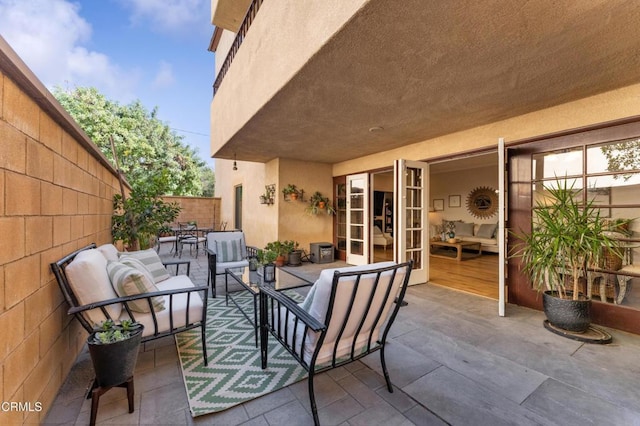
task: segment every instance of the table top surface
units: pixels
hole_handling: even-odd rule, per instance
[[[444,241],[436,240],[437,241],[433,241],[429,242],[433,245],[446,246],[454,247],[458,245],[460,246],[477,245],[481,245],[481,243],[479,242],[461,240],[454,243],[449,243],[448,241]]]
[[[297,276],[287,270],[276,267],[275,270],[276,279],[274,283],[268,283],[269,286],[275,284],[274,287],[278,290],[310,285],[313,283],[303,278]],[[258,294],[260,285],[261,279],[257,271],[250,271],[248,267],[244,267],[242,273],[237,273],[227,268],[227,272],[234,277],[238,281],[242,281],[243,286],[248,290],[255,294]]]

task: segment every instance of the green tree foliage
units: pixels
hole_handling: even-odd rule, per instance
[[[157,107],[150,112],[137,100],[125,106],[109,100],[94,88],[79,87],[71,91],[65,91],[57,86],[53,92],[55,97],[107,157],[113,161],[110,137],[114,139],[120,167],[132,187],[143,186],[151,179],[163,171],[168,172],[164,195],[187,195],[198,196],[203,195],[203,183],[212,180],[210,176],[202,176],[206,169],[213,173],[199,157],[195,150],[183,143],[183,137],[174,133],[167,124],[157,118]]]
[[[608,171],[616,171],[635,170],[640,168],[640,139],[630,139],[603,146],[601,149],[608,161]],[[625,181],[631,178],[632,174],[625,174],[621,175],[616,175],[615,178],[619,178],[622,177]]]
[[[202,189],[202,196],[207,197],[214,197],[215,191],[215,175],[212,169],[205,165],[201,168],[201,172],[200,177],[201,175]]]

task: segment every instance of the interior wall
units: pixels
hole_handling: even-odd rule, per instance
[[[474,188],[483,187],[489,187],[495,189],[498,187],[498,170],[496,166],[486,167],[433,174],[430,177],[430,195],[429,206],[433,208],[433,199],[439,199],[443,200],[444,210],[440,211],[434,211],[429,213],[429,221],[431,225],[438,225],[442,223],[442,220],[461,220],[465,222],[482,223],[496,223],[498,219],[497,213],[492,217],[484,219],[477,218],[470,214],[466,207],[467,197]],[[460,207],[449,207],[449,195],[460,195]]]

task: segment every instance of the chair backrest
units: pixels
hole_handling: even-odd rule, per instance
[[[217,246],[216,241],[227,241],[240,240],[242,257],[243,259],[247,257],[247,250],[245,238],[243,231],[218,231],[216,232],[211,232],[207,234],[207,246],[209,250],[216,254],[217,254]]]
[[[316,365],[345,356],[353,356],[363,349],[367,351],[376,346],[380,336],[381,325],[387,324],[382,336],[383,340],[398,310],[391,309],[395,300],[399,293],[404,294],[411,271],[411,263],[397,264],[393,262],[382,262],[368,265],[324,270],[310,292],[311,302],[307,312],[327,326],[327,330],[322,341],[318,341],[319,334],[309,332],[306,352],[317,352]]]

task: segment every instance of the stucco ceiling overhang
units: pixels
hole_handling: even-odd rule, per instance
[[[277,94],[213,155],[220,158],[265,162],[277,157],[334,163],[398,147],[523,114],[640,82],[640,38],[638,32],[640,9],[636,1],[470,1],[372,0],[335,34]],[[382,131],[370,132],[371,127],[383,127]]]

